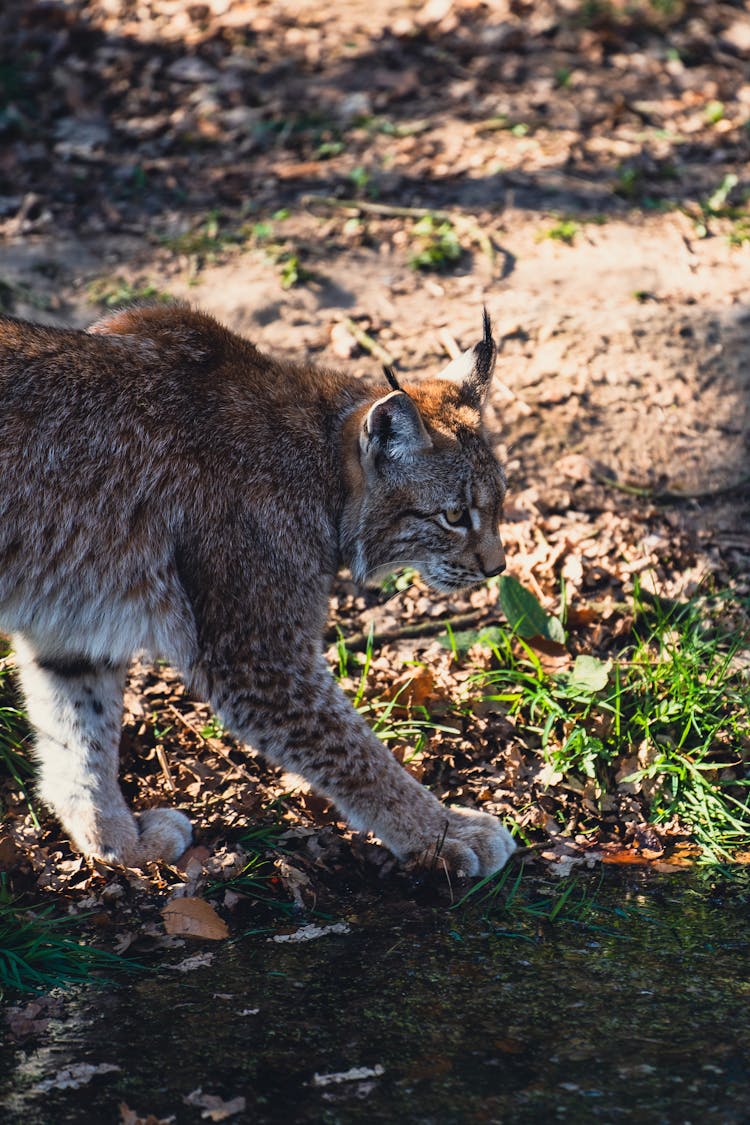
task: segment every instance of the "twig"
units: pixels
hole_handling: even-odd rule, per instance
[[[484,611],[475,611],[446,618],[432,619],[378,633],[360,632],[345,640],[347,650],[351,652],[361,652],[366,650],[369,643],[380,645],[403,639],[411,639],[432,636],[445,630],[447,625],[454,629],[465,629],[477,624],[484,615]],[[325,635],[325,643],[329,645],[337,643],[340,633],[336,630],[328,630]]]
[[[170,793],[174,793],[175,786],[166,752],[162,744],[156,745],[156,753],[157,759],[161,768],[165,783],[167,788]]]
[[[625,494],[649,500],[658,504],[675,504],[697,500],[703,500],[712,499],[738,490],[750,485],[750,474],[742,476],[735,481],[715,488],[689,492],[678,490],[657,490],[625,484],[606,474],[592,470],[592,476],[600,484]]]
[[[449,222],[461,230],[477,244],[488,260],[491,275],[494,274],[497,256],[495,247],[490,236],[485,233],[474,220],[460,213],[439,209],[388,204],[370,200],[340,199],[336,197],[309,194],[302,197],[303,204],[317,204],[331,208],[353,211],[385,217],[390,217],[418,219],[430,217],[439,222]]]
[[[345,199],[336,197],[313,194],[309,194],[302,197],[302,204],[318,204],[337,209],[345,209],[374,214],[384,217],[401,217],[418,219],[428,217],[432,217],[440,221],[452,222],[455,216],[451,212],[427,208],[388,204],[370,200]]]
[[[193,734],[197,737],[228,765],[238,772],[248,781],[253,783],[253,779],[243,765],[234,762],[220,744],[217,739],[211,739],[207,738],[172,704],[168,704],[168,708],[179,721]]]
[[[381,345],[377,341],[361,328],[350,318],[345,318],[344,325],[360,346],[377,358],[384,365],[390,367],[395,363],[395,358]]]
[[[408,624],[378,633],[365,631],[343,638],[348,652],[361,652],[366,650],[368,645],[379,646],[404,639],[416,639],[435,635],[445,630],[448,626],[455,631],[478,626],[487,615],[487,610],[470,612]],[[584,604],[596,615],[600,616],[607,612],[621,614],[629,612],[632,608],[629,602],[621,601],[593,600]],[[678,600],[650,593],[647,589],[641,589],[640,594],[641,601],[652,607],[658,605],[668,612],[681,608],[685,604]],[[324,643],[329,646],[334,644],[342,637],[339,629],[328,629],[324,636]],[[489,627],[492,622],[488,621],[484,623]]]

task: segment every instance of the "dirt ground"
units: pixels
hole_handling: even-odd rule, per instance
[[[109,0],[31,5],[8,0],[0,17],[0,299],[7,312],[53,323],[87,325],[108,307],[138,296],[187,298],[270,350],[373,376],[387,360],[409,377],[431,374],[478,337],[486,304],[502,349],[488,419],[511,484],[505,533],[511,570],[554,611],[564,577],[572,609],[627,597],[634,579],[670,597],[690,594],[705,580],[747,595],[749,566],[750,242],[750,15],[744,3],[429,0],[427,4],[384,2]],[[198,844],[187,865],[189,887],[242,865],[236,834],[272,810],[296,833],[294,862],[278,870],[283,887],[308,902],[326,886],[389,877],[393,867],[377,848],[344,832],[332,810],[211,729],[205,709],[186,697],[169,669],[135,669],[124,734],[125,789],[136,806],[172,801],[192,811]],[[418,768],[440,795],[514,819],[559,859],[560,827],[539,760],[501,716],[478,708],[457,739],[436,734]],[[75,858],[51,820],[39,836],[21,800],[10,793],[0,846],[16,887],[61,889],[113,904],[123,883]],[[357,590],[342,575],[331,615],[348,637],[448,619],[493,622],[500,613],[492,590],[445,601],[417,586],[387,594]],[[470,673],[429,635],[377,644],[367,695],[402,681],[415,657],[430,670],[429,708],[438,715],[459,699]],[[625,794],[585,834],[601,848],[652,839],[643,803]],[[439,242],[442,226],[458,239],[438,269],[415,268],[414,256]],[[607,615],[571,644],[606,651]],[[563,840],[572,850],[587,815],[584,804],[572,805]],[[152,872],[149,877],[164,888],[178,876]]]

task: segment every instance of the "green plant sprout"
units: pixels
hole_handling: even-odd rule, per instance
[[[429,215],[420,219],[411,229],[411,236],[417,247],[409,260],[409,264],[414,270],[433,271],[445,271],[461,257],[463,251],[452,224],[447,221],[439,222]]]
[[[87,289],[89,300],[108,308],[112,308],[133,303],[139,301],[149,301],[166,302],[172,299],[170,294],[159,289],[153,284],[149,282],[142,283],[132,282],[118,275],[98,278],[89,283]]]

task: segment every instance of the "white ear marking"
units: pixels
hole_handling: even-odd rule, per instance
[[[462,398],[467,405],[480,412],[488,393],[494,368],[497,351],[492,335],[490,318],[485,307],[483,311],[483,337],[473,348],[469,349],[452,361],[442,373],[442,378],[447,379],[459,385],[462,393]]]
[[[445,369],[440,373],[439,377],[458,384],[463,384],[473,372],[475,360],[473,348],[469,348],[451,361]]]
[[[368,411],[360,435],[360,446],[365,456],[369,457],[374,453],[380,453],[393,460],[407,461],[432,447],[432,441],[425,427],[418,409],[413,401],[405,392],[399,390],[391,392],[374,403]]]

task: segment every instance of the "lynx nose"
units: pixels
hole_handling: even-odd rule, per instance
[[[484,573],[486,578],[491,578],[496,576],[502,573],[506,568],[506,564],[504,560],[503,562],[492,570],[484,569]]]
[[[486,578],[495,577],[504,571],[506,567],[506,560],[504,551],[499,542],[492,549],[484,551],[481,559],[482,569]]]

